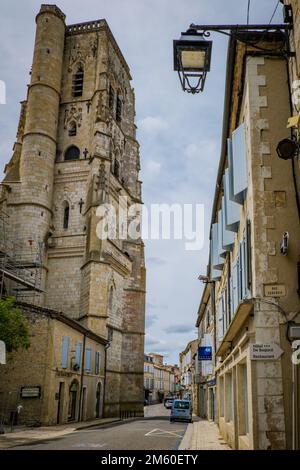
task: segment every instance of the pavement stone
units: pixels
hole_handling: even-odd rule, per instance
[[[222,451],[227,450],[231,450],[230,448],[221,437],[220,435],[218,426],[214,423],[206,420],[201,420],[190,424],[189,423],[187,430],[179,447],[179,450],[220,450]]]

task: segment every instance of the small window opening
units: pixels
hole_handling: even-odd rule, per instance
[[[73,76],[73,82],[72,86],[73,94],[74,97],[78,97],[82,96],[83,92],[84,72],[83,68],[84,67],[80,66],[77,71]]]
[[[68,229],[69,223],[70,208],[68,203],[65,204],[64,212],[63,227],[64,229]]]
[[[119,123],[121,121],[122,117],[122,102],[120,97],[118,95],[117,99],[116,112],[116,119]]]

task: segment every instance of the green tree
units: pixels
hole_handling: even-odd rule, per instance
[[[22,314],[20,310],[16,308],[14,299],[15,298],[11,297],[6,299],[0,299],[0,339],[6,344],[6,348],[7,352],[12,352],[17,350],[20,348],[24,349],[28,349],[30,345],[29,334],[29,326],[27,321]]]

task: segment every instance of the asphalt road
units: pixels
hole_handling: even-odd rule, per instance
[[[89,429],[81,431],[76,431],[71,434],[45,442],[16,447],[13,450],[102,450],[174,450],[178,448],[187,427],[187,423],[170,423],[167,416],[165,417],[157,417],[153,419],[143,419],[122,424]]]

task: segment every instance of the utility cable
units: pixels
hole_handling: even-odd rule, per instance
[[[280,4],[280,0],[278,0],[278,1],[272,15],[270,20],[269,23],[270,25],[277,11],[279,4]]]
[[[250,15],[250,10],[251,0],[248,0],[247,13],[247,25],[249,25]]]

